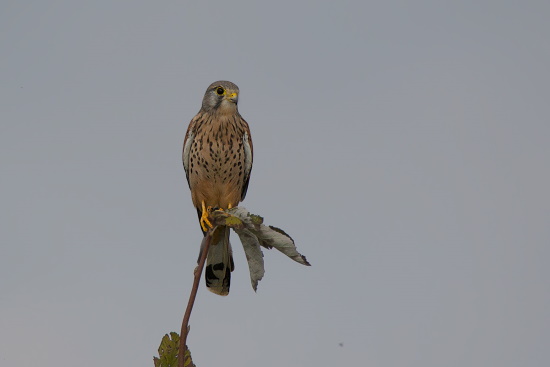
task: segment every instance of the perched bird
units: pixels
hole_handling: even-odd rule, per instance
[[[204,96],[201,109],[191,121],[186,133],[183,149],[183,163],[193,202],[198,214],[200,224],[204,235],[212,226],[208,218],[208,211],[215,208],[225,210],[238,205],[245,197],[249,182],[253,159],[253,147],[248,124],[240,115],[237,107],[239,88],[230,81],[216,81],[208,87]],[[231,246],[229,241],[230,229],[221,225],[213,234],[206,263],[205,276],[206,284],[210,291],[220,295],[228,295],[230,286],[230,274],[234,267]]]

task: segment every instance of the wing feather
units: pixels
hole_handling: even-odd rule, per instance
[[[241,196],[241,202],[245,197],[247,192],[253,161],[253,148],[252,141],[250,137],[249,130],[243,134],[243,143],[245,156],[244,175],[244,182],[242,191]]]
[[[194,134],[192,130],[192,126],[194,125],[193,120],[189,125],[184,141],[182,156],[182,159],[187,181],[190,188],[189,175],[189,168],[190,154],[191,146],[194,140]]]

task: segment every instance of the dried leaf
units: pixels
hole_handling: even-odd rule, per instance
[[[262,279],[265,273],[263,255],[260,246],[270,249],[275,248],[295,261],[306,266],[310,266],[306,258],[297,251],[294,241],[288,234],[281,229],[271,226],[267,226],[263,224],[264,218],[258,215],[250,214],[244,207],[237,207],[224,211],[215,211],[211,213],[213,222],[217,225],[226,225],[232,228],[238,234],[243,246],[248,262],[252,287],[256,291],[258,282]]]
[[[270,226],[260,225],[260,228],[255,233],[259,240],[261,245],[267,248],[275,248],[293,260],[303,265],[310,266],[310,265],[305,256],[300,254],[297,250],[294,242],[292,238],[282,230],[276,227]]]
[[[264,267],[263,254],[261,250],[259,242],[256,236],[247,229],[241,230],[236,230],[244,249],[248,264],[250,273],[252,287],[256,292],[258,282],[262,279],[265,273]]]

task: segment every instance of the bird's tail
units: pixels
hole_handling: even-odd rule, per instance
[[[205,272],[205,279],[207,288],[212,292],[223,296],[228,295],[230,287],[230,274],[234,269],[234,265],[231,246],[229,240],[230,228],[225,226],[220,226],[213,232],[209,250],[207,256]]]

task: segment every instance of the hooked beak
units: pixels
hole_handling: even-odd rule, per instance
[[[238,101],[238,94],[235,92],[231,92],[233,93],[227,93],[225,99],[236,104]]]

